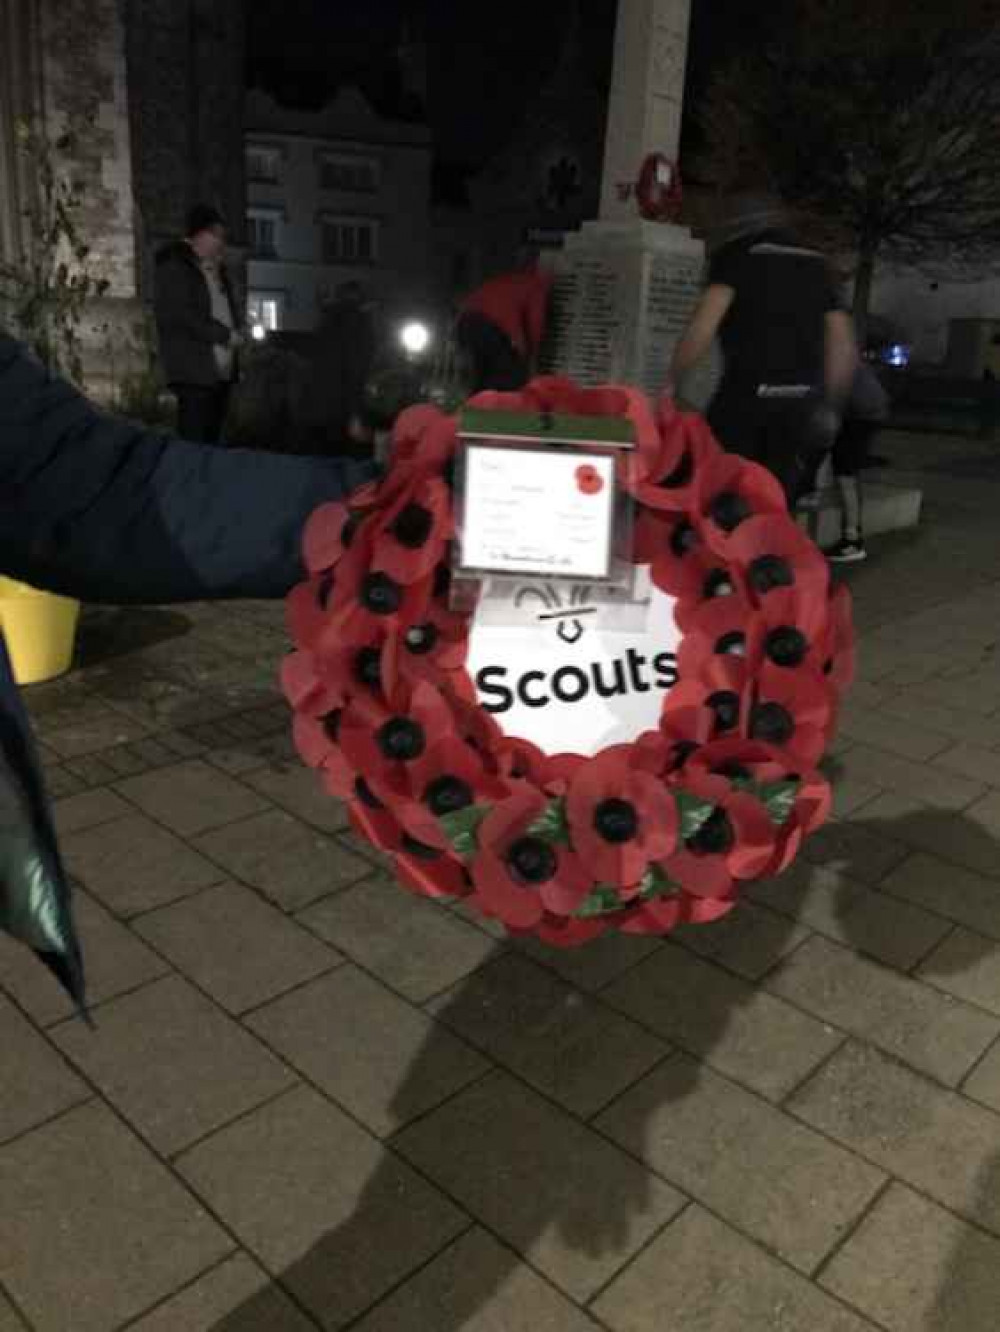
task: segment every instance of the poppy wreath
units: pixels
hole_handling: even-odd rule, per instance
[[[393,859],[402,886],[438,899],[463,899],[516,935],[532,934],[553,945],[579,945],[609,930],[662,935],[682,923],[718,920],[735,906],[744,883],[781,872],[830,811],[830,790],[816,768],[835,725],[839,697],[853,675],[853,630],[847,589],[832,587],[827,562],[789,516],[782,488],[764,468],[722,451],[703,419],[625,388],[582,389],[565,380],[545,378],[517,394],[481,393],[468,404],[478,409],[629,418],[636,447],[618,453],[618,482],[635,501],[633,562],[649,566],[652,582],[672,598],[681,634],[678,683],[665,695],[658,728],[590,756],[544,753],[526,737],[508,736],[481,706],[465,666],[471,614],[457,612],[449,595],[455,519],[452,490],[459,420],[423,404],[399,418],[384,479],[315,512],[304,531],[306,579],[288,598],[289,627],[295,648],[283,665],[283,688],[293,709],[296,747],[332,796],[346,802],[356,832]]]

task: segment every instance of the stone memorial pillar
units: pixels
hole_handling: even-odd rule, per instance
[[[626,380],[655,395],[663,388],[669,358],[699,294],[704,262],[704,245],[682,226],[645,221],[640,214],[635,186],[647,155],[660,152],[675,163],[678,158],[691,0],[619,0],[599,218],[569,237],[556,262],[548,365],[586,384]],[[714,371],[711,365],[685,389],[685,397],[697,405],[708,399]]]

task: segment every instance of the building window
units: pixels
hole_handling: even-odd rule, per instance
[[[248,181],[266,183],[277,183],[279,179],[281,154],[278,148],[251,144],[246,148],[246,173]]]
[[[378,222],[372,219],[327,217],[322,220],[323,250],[323,261],[330,264],[370,266],[378,263]]]
[[[259,258],[275,258],[278,252],[278,230],[280,215],[273,211],[251,211],[247,217],[247,237],[249,250],[252,257]]]
[[[324,154],[318,163],[321,189],[355,193],[372,193],[378,190],[380,182],[380,164],[377,158],[348,154]]]
[[[259,327],[270,333],[281,329],[283,322],[285,303],[285,292],[254,291],[248,292],[247,307],[248,322],[252,328]]]

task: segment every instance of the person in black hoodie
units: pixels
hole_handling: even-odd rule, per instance
[[[185,238],[162,247],[156,258],[154,308],[166,381],[177,398],[177,429],[182,438],[215,444],[221,438],[231,390],[237,376],[237,353],[243,342],[241,314],[223,258],[226,242],[226,225],[220,212],[207,205],[196,205],[188,215]]]
[[[707,288],[673,356],[669,378],[671,385],[682,379],[707,353],[718,335],[724,359],[723,378],[706,416],[724,448],[763,464],[781,481],[791,502],[796,499],[812,454],[827,450],[838,428],[838,415],[850,391],[858,357],[851,320],[841,303],[833,276],[824,256],[797,238],[782,204],[771,196],[742,194],[731,197],[711,241]]]
[[[48,373],[26,348],[0,330],[0,572],[39,588],[92,602],[118,605],[282,597],[305,576],[300,554],[303,527],[311,512],[326,501],[339,499],[376,475],[374,467],[354,462],[210,448],[174,439],[98,411],[68,383]],[[0,631],[0,927],[35,950],[82,1007],[85,1000],[82,963],[51,814],[30,729]]]

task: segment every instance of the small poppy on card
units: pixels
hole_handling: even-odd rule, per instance
[[[604,489],[604,481],[597,469],[591,465],[587,464],[578,467],[575,474],[578,488],[584,495],[597,495]]]

